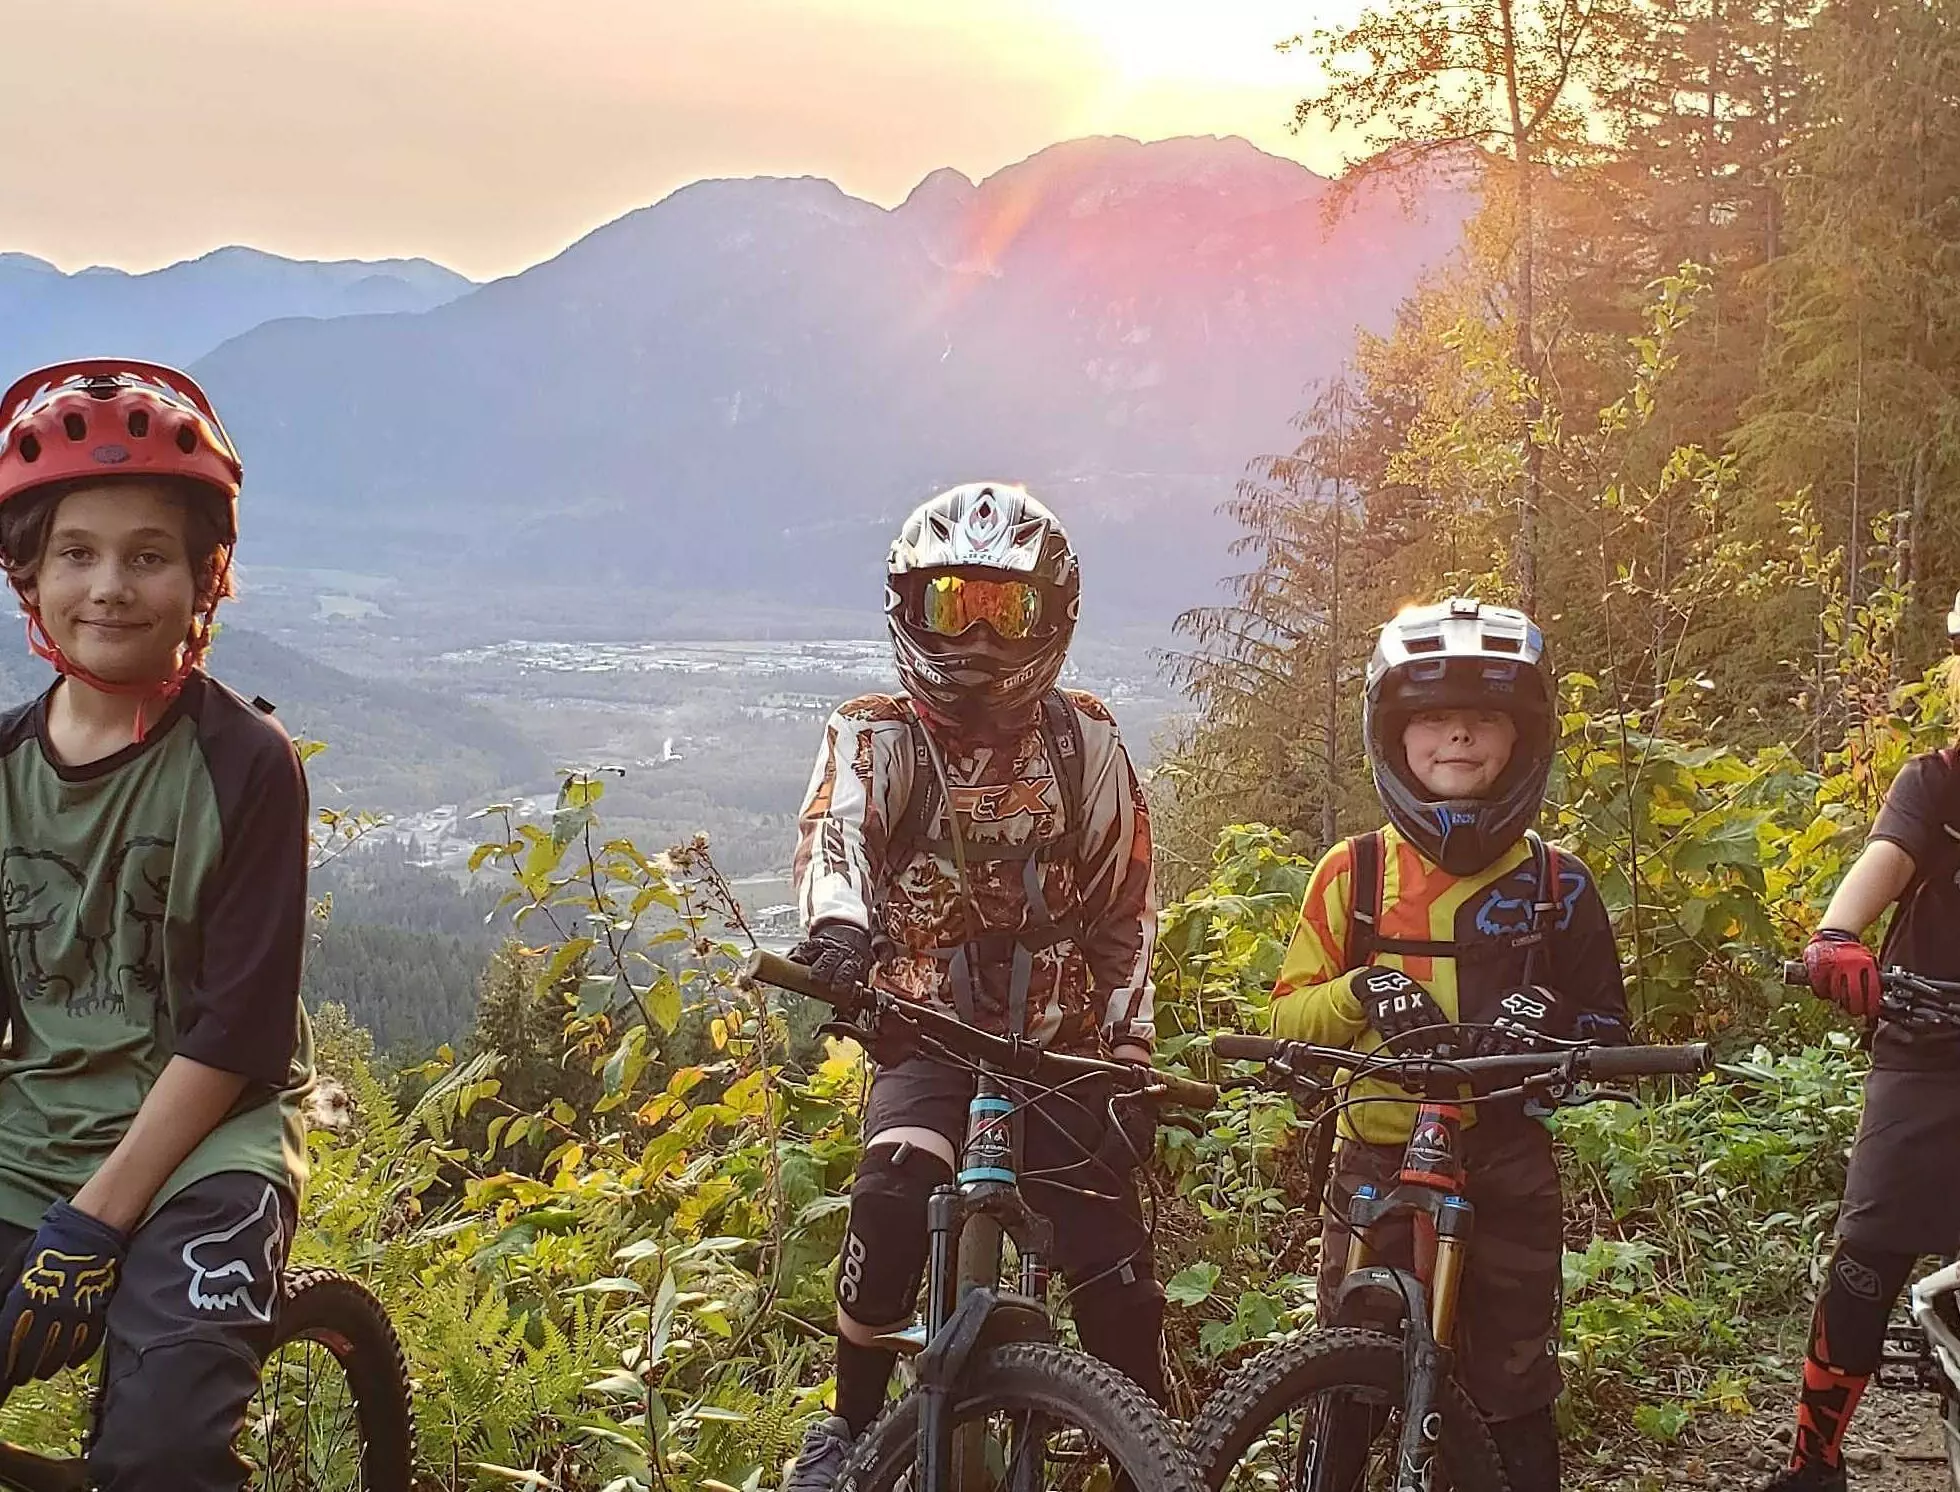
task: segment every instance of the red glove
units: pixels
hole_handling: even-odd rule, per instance
[[[1804,948],[1803,957],[1813,993],[1834,1003],[1862,1021],[1877,1017],[1881,996],[1880,972],[1875,955],[1859,938],[1849,932],[1828,928],[1819,930]]]

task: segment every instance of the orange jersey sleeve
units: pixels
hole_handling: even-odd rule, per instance
[[[1300,916],[1286,952],[1271,1001],[1272,1030],[1276,1036],[1338,1046],[1349,1045],[1366,1027],[1362,1009],[1349,988],[1347,942],[1352,899],[1352,856],[1350,843],[1344,840],[1325,853],[1311,875]]]

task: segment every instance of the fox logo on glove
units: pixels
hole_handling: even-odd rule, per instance
[[[1501,1007],[1512,1020],[1531,1022],[1543,1020],[1550,1012],[1552,1004],[1524,990],[1510,992],[1500,1003]]]
[[[75,1256],[45,1248],[28,1264],[20,1277],[21,1288],[32,1299],[47,1302],[66,1298],[85,1308],[98,1306],[114,1293],[118,1279],[118,1265],[113,1261],[105,1263],[91,1256]]]

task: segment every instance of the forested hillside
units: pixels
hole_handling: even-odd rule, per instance
[[[1300,416],[1298,442],[1252,464],[1235,499],[1245,567],[1227,604],[1185,616],[1180,670],[1203,714],[1186,747],[1177,848],[1189,868],[1220,823],[1251,816],[1286,827],[1305,846],[1357,827],[1373,810],[1358,762],[1358,675],[1377,625],[1401,600],[1463,589],[1528,605],[1543,623],[1564,666],[1589,678],[1588,698],[1712,740],[1788,744],[1808,764],[1942,648],[1941,621],[1960,578],[1960,305],[1947,264],[1960,192],[1960,31],[1945,8],[1882,3],[1533,5],[1522,9],[1512,88],[1496,5],[1422,3],[1371,10],[1353,29],[1308,44],[1335,65],[1331,87],[1302,104],[1304,116],[1354,127],[1377,144],[1455,164],[1469,136],[1484,148],[1485,203],[1462,263],[1407,302],[1389,336],[1361,338],[1344,375],[1320,388]],[[1899,643],[1896,666],[1873,673],[1846,625],[1891,585],[1899,606],[1870,620]]]

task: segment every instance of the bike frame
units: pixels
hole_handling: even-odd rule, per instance
[[[1441,1417],[1438,1407],[1443,1383],[1453,1371],[1453,1335],[1463,1269],[1474,1224],[1474,1208],[1462,1194],[1464,1178],[1461,1150],[1463,1107],[1427,1097],[1421,1102],[1395,1183],[1384,1195],[1366,1183],[1357,1190],[1348,1208],[1349,1252],[1333,1310],[1333,1325],[1375,1325],[1391,1313],[1401,1321],[1405,1360],[1405,1396],[1394,1492],[1428,1492],[1440,1447]],[[1411,1216],[1414,1241],[1412,1270],[1373,1264],[1368,1232],[1385,1219]]]
[[[923,1492],[948,1487],[979,1487],[984,1473],[979,1426],[956,1436],[952,1416],[953,1392],[974,1348],[1010,1340],[1052,1340],[1053,1332],[1045,1301],[1049,1275],[1045,1260],[1052,1249],[1052,1226],[1028,1205],[1018,1186],[1022,1126],[1015,1102],[994,1074],[982,1069],[970,1104],[968,1129],[956,1182],[936,1188],[928,1202],[927,1305],[924,1334],[893,1334],[917,1345],[917,1377],[923,1397],[915,1480]],[[1017,1291],[999,1291],[1004,1238],[1015,1242],[1018,1261]]]

